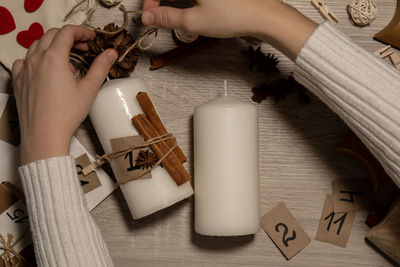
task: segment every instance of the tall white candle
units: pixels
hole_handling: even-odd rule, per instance
[[[112,152],[110,139],[140,135],[131,122],[131,118],[136,115],[143,112],[135,97],[139,91],[148,92],[147,87],[142,79],[132,78],[126,79],[118,79],[106,82],[100,90],[95,100],[90,112],[90,118],[92,122],[105,152],[108,153]],[[121,189],[134,219],[138,219],[165,208],[192,195],[193,191],[190,181],[178,187],[175,182],[164,168],[158,166],[151,172],[152,178],[135,180],[121,185]],[[115,165],[111,160],[111,166],[116,174]]]
[[[260,219],[259,212],[258,139],[258,113],[255,105],[242,102],[225,95],[195,108],[194,115],[194,171],[195,193],[195,231],[200,234],[214,236],[229,236],[253,234],[258,232]]]

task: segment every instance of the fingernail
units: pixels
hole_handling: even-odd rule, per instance
[[[113,49],[111,50],[107,53],[107,56],[110,62],[113,63],[114,63],[118,56],[118,53],[114,50]]]
[[[144,11],[142,15],[142,20],[143,24],[148,25],[154,25],[155,20],[154,15],[152,12],[148,11]]]

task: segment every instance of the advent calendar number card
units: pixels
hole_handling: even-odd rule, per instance
[[[326,194],[324,205],[322,210],[319,224],[317,232],[315,239],[324,242],[328,243],[342,247],[346,247],[351,231],[352,227],[355,217],[355,211],[341,212],[335,212],[333,206],[333,199],[331,194]]]
[[[262,217],[261,222],[262,227],[282,253],[286,258],[288,260],[294,256],[309,244],[311,240],[307,234],[287,208],[283,202],[281,202],[276,206],[269,212]]]

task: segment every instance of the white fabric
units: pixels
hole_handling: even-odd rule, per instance
[[[9,33],[4,35],[0,35],[0,62],[6,67],[11,70],[12,65],[15,60],[25,58],[25,56],[27,49],[17,43],[16,37],[19,32],[27,30],[32,23],[39,22],[42,26],[45,32],[53,27],[61,27],[66,24],[81,24],[86,18],[86,11],[94,4],[94,0],[89,0],[83,4],[70,16],[68,20],[64,22],[63,20],[65,16],[80,0],[45,0],[39,9],[31,13],[26,12],[24,8],[24,0],[2,0],[0,5],[8,9],[14,18],[16,29]]]
[[[113,266],[107,247],[97,226],[91,216],[84,198],[82,189],[76,176],[75,162],[71,156],[65,156],[42,160],[20,167],[19,171],[21,176],[26,199],[34,247],[38,266],[60,267],[65,266],[77,267],[81,266],[90,267]]]
[[[399,187],[400,185],[400,73],[392,66],[385,63],[379,58],[357,45],[331,24],[327,22],[318,27],[309,39],[297,57],[294,75],[295,79],[305,86],[321,99],[335,112],[339,115],[360,138],[382,165],[388,174]]]

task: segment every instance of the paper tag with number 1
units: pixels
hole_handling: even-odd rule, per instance
[[[136,160],[139,150],[137,149],[132,151],[125,154],[125,155],[115,159],[115,165],[117,169],[116,171],[116,175],[118,182],[122,183],[127,180],[136,179],[141,178],[139,179],[151,178],[151,172],[145,173],[148,171],[137,166],[136,165]],[[113,151],[119,151],[127,148],[128,147],[140,145],[145,142],[143,137],[139,135],[135,136],[111,139],[111,145]]]

